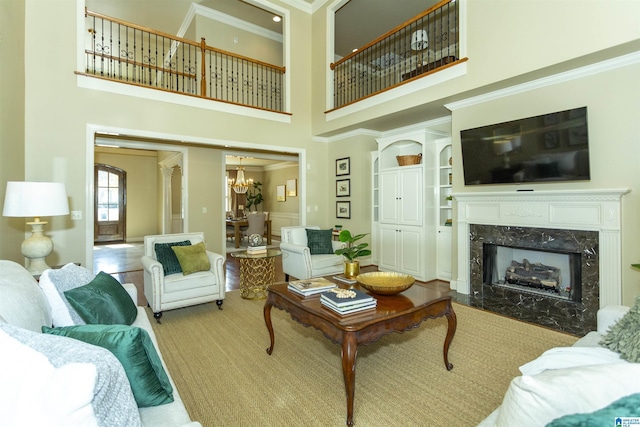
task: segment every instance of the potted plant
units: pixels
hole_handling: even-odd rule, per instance
[[[247,193],[246,198],[246,206],[249,211],[251,211],[252,205],[257,212],[258,207],[263,201],[263,197],[261,188],[262,184],[258,181],[259,182],[254,182]]]
[[[355,278],[359,273],[359,261],[355,258],[371,255],[371,250],[367,249],[369,243],[362,243],[356,244],[357,241],[365,237],[369,233],[363,234],[352,235],[349,230],[342,230],[339,235],[339,241],[348,244],[343,248],[335,250],[335,255],[341,255],[345,257],[344,274],[346,278]]]

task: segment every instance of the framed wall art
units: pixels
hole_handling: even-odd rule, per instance
[[[336,204],[336,217],[339,218],[343,218],[350,219],[351,216],[350,201],[337,201]]]
[[[276,195],[276,199],[278,202],[285,201],[286,201],[285,186],[286,185],[278,185],[277,188]]]
[[[343,179],[341,180],[337,180],[336,183],[336,197],[346,197],[350,196],[350,179]]]
[[[286,195],[290,197],[296,197],[297,195],[297,179],[291,179],[286,181]]]
[[[349,175],[350,173],[350,157],[346,158],[337,159],[336,161],[336,176]]]

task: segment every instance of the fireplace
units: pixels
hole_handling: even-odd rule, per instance
[[[628,189],[597,189],[593,190],[567,190],[453,193],[456,202],[457,274],[450,286],[461,294],[468,295],[470,304],[481,308],[526,321],[532,322],[577,335],[582,335],[596,328],[596,313],[601,306],[621,303],[622,294],[621,277],[621,200]],[[507,268],[504,263],[490,271],[485,271],[485,246],[496,253],[509,247],[508,263],[515,261],[522,264],[539,264],[570,271],[561,274],[558,292],[542,288],[536,289],[537,277],[532,286],[504,283]],[[552,259],[561,253],[565,260]],[[544,288],[550,288],[552,282],[545,281]],[[542,258],[537,258],[540,252],[546,253]],[[492,275],[494,280],[484,280]]]
[[[566,301],[580,302],[582,286],[581,275],[581,254],[577,252],[536,249],[490,243],[484,243],[482,251],[483,255],[483,284],[509,288]]]
[[[599,305],[599,233],[594,231],[552,229],[532,227],[519,227],[471,224],[470,229],[471,285],[470,305],[577,335],[583,335],[596,328],[596,316]],[[507,283],[507,271],[514,262],[524,264],[523,259],[528,261],[529,271],[522,272],[514,277],[528,278],[531,283]],[[544,267],[527,277],[536,264],[560,270],[559,275],[549,275],[560,283],[557,287],[545,280],[546,286],[538,287]]]

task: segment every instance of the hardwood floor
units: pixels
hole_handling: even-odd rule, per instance
[[[131,261],[126,259],[126,250],[119,254],[118,251],[109,251],[108,259],[103,258],[102,262],[109,265],[114,272],[109,273],[122,283],[131,283],[135,284],[138,290],[138,305],[147,305],[143,289],[144,283],[143,270],[135,270],[127,271],[127,268],[131,265]],[[225,265],[226,269],[225,279],[226,291],[238,290],[240,281],[240,264],[237,258],[231,257],[228,253]],[[449,291],[455,294],[455,292],[450,290],[449,283],[444,281],[434,280],[435,281],[425,282],[416,281],[416,284],[445,292]],[[280,282],[286,280],[282,269],[281,257],[276,257],[275,262],[275,281]],[[377,271],[377,266],[363,266],[360,270],[364,272]]]

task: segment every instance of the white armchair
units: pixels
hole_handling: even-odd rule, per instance
[[[193,245],[204,241],[204,235],[201,231],[194,233],[186,233],[146,236],[144,238],[144,254],[142,261],[144,272],[144,294],[159,324],[163,310],[169,310],[213,301],[215,300],[219,309],[222,309],[223,300],[225,296],[224,257],[211,251],[205,251],[211,265],[210,270],[197,272],[187,275],[180,272],[165,275],[165,271],[162,264],[158,261],[155,244],[183,242],[187,240]]]
[[[312,255],[308,245],[306,229],[320,230],[319,226],[292,226],[292,227],[281,227],[281,241],[280,248],[282,252],[282,264],[286,282],[292,276],[300,280],[310,278],[343,273],[344,269],[343,264],[343,257],[335,254],[316,254]],[[338,241],[331,240],[331,244],[334,251],[345,246],[345,244]]]

